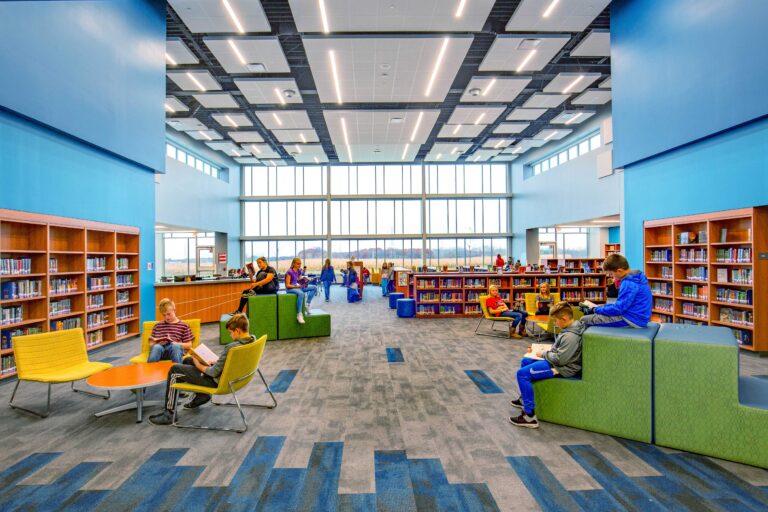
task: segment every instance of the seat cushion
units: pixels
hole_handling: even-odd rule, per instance
[[[744,376],[739,378],[739,401],[741,405],[751,407],[768,410],[768,377],[752,377]]]
[[[112,367],[110,363],[92,362],[84,362],[70,367],[58,369],[54,372],[27,372],[22,380],[50,383],[63,383],[83,379]]]
[[[258,338],[266,334],[269,341],[278,340],[277,301],[277,294],[268,294],[266,295],[253,295],[248,300],[249,332]]]

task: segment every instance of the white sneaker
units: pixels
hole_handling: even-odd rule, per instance
[[[307,302],[305,306],[306,313],[309,314],[311,307],[311,303]]]
[[[297,316],[297,322],[300,324],[305,324],[305,322],[304,317],[302,313],[298,313]]]

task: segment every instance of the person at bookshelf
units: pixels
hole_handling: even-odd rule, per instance
[[[187,383],[214,388],[218,387],[218,380],[222,373],[229,352],[232,348],[252,343],[256,338],[249,334],[249,320],[244,314],[235,314],[226,322],[226,328],[234,341],[224,346],[224,351],[214,363],[210,365],[202,363],[197,357],[185,357],[183,364],[174,364],[167,375],[165,408],[162,413],[148,417],[151,424],[158,425],[170,425],[173,421],[173,412],[177,406],[177,395],[171,386],[175,383]],[[197,393],[182,407],[186,409],[194,409],[203,405],[211,400],[211,394]]]
[[[503,268],[505,263],[504,260],[500,254],[497,254],[494,265],[496,269],[500,269]]]
[[[259,271],[254,274],[252,264],[248,269],[248,276],[253,286],[243,291],[238,307],[232,314],[242,313],[248,301],[249,297],[255,294],[273,294],[277,292],[278,288],[278,284],[277,273],[275,269],[267,264],[266,258],[262,256],[256,260]]]
[[[642,328],[646,326],[651,319],[652,299],[651,290],[646,277],[643,272],[631,269],[627,260],[622,254],[614,253],[606,257],[602,267],[604,272],[610,277],[621,282],[619,289],[618,297],[614,303],[596,306],[586,302],[587,314],[580,320],[586,326],[597,325],[608,327],[625,327]]]
[[[560,301],[551,308],[550,313],[556,325],[561,331],[550,348],[538,346],[531,346],[521,361],[521,366],[517,373],[517,378],[520,395],[518,399],[510,401],[512,406],[522,411],[518,417],[510,417],[509,420],[513,425],[528,428],[538,428],[539,424],[535,414],[535,406],[533,382],[558,376],[571,377],[580,373],[582,366],[582,336],[587,327],[579,321],[574,319],[573,310],[567,301]]]
[[[160,301],[158,308],[163,319],[154,326],[149,338],[150,348],[147,362],[151,363],[169,359],[175,363],[181,363],[185,352],[190,349],[194,336],[189,326],[176,316],[176,306],[171,299],[165,298]]]
[[[351,262],[347,262],[347,267],[345,276],[347,289],[347,299],[349,303],[353,303],[361,300],[359,289],[359,282],[356,270],[355,271],[354,267]]]
[[[325,302],[330,302],[330,294],[331,286],[335,280],[336,276],[335,275],[333,266],[331,264],[330,259],[326,259],[322,268],[320,279],[322,283],[324,288],[325,298]]]
[[[317,292],[316,286],[308,283],[308,280],[301,269],[301,258],[295,257],[292,261],[290,267],[285,276],[285,281],[287,292],[297,296],[297,321],[300,325],[305,323],[303,311],[309,314],[312,301]]]
[[[486,299],[486,306],[490,314],[499,317],[509,317],[513,319],[510,323],[510,336],[516,339],[521,339],[524,333],[525,319],[528,313],[510,310],[499,294],[499,287],[492,284],[489,288],[489,295]]]

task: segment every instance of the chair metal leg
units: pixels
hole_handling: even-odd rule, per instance
[[[82,389],[76,389],[74,385],[75,383],[73,380],[71,383],[71,388],[73,392],[75,392],[85,394],[91,396],[105,399],[109,399],[110,397],[110,391],[108,390],[106,395],[101,394]]]
[[[36,416],[42,419],[48,417],[50,413],[51,383],[48,384],[46,410],[42,413],[13,404],[13,401],[18,388],[21,381],[17,380],[16,384],[12,393],[11,398],[9,402],[9,406],[14,409],[20,410],[31,414]]]
[[[483,321],[486,320],[485,317],[481,317],[475,330],[475,334],[484,336],[500,338],[505,338],[509,339],[509,334],[502,334],[495,329],[496,322],[491,321],[492,329],[490,330],[494,332],[479,332],[478,330]]]

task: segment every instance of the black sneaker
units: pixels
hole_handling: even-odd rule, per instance
[[[510,405],[518,409],[523,409],[523,404],[520,398],[518,398],[518,399],[510,401]]]
[[[199,407],[207,403],[211,400],[211,395],[202,393],[197,393],[193,399],[182,406],[186,409],[194,409]]]
[[[168,410],[164,410],[162,413],[155,415],[149,417],[149,422],[155,425],[171,425],[173,421],[172,414]]]
[[[513,425],[521,427],[530,428],[539,428],[539,424],[535,415],[529,416],[523,413],[517,417],[510,417],[509,420]]]

